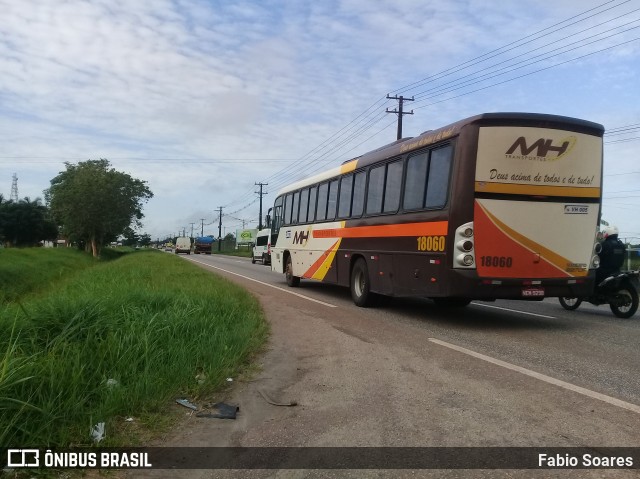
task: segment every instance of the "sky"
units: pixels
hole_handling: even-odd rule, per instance
[[[0,194],[9,199],[16,173],[19,198],[42,198],[51,181],[69,163],[106,158],[114,168],[146,182],[155,196],[145,204],[142,232],[161,239],[183,231],[217,235],[220,210],[224,234],[258,226],[259,183],[263,183],[263,215],[281,187],[396,140],[397,115],[385,111],[397,109],[398,102],[386,96],[414,97],[403,106],[414,114],[403,116],[403,137],[416,135],[480,113],[506,111],[549,113],[590,120],[605,125],[603,219],[619,227],[621,238],[640,241],[640,0],[553,0],[374,0],[126,0],[0,0]]]

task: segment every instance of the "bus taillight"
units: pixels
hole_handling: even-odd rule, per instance
[[[461,252],[455,256],[454,268],[475,268],[474,237],[473,221],[468,223],[464,224],[457,228],[455,234],[455,243],[456,249]]]

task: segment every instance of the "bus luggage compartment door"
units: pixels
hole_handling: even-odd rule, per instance
[[[371,280],[374,291],[386,295],[392,295],[394,291],[393,284],[394,277],[393,272],[393,256],[390,254],[381,254],[372,257],[377,257],[377,261],[368,261],[372,276]]]
[[[380,270],[379,279],[381,288],[387,288],[390,292],[380,291],[384,294],[392,294],[396,296],[427,296],[439,293],[440,287],[438,280],[437,264],[442,262],[435,260],[434,255],[416,254],[398,254],[380,255]]]

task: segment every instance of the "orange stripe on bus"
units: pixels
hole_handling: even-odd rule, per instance
[[[498,193],[532,195],[555,196],[594,198],[600,198],[600,187],[581,187],[559,186],[537,185],[532,185],[501,183],[481,182],[475,181],[475,191],[479,192]]]
[[[303,275],[304,278],[310,278],[322,280],[328,271],[330,266],[333,261],[341,240],[337,240],[328,250],[323,253]]]
[[[420,236],[447,235],[448,225],[448,221],[429,222],[397,224],[370,226],[348,227],[313,230],[312,234],[314,238],[354,238],[387,237]]]

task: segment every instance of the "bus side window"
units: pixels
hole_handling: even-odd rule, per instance
[[[317,187],[315,186],[311,188],[310,189],[309,195],[308,220],[310,222],[315,222],[316,203]]]
[[[370,169],[369,176],[366,208],[366,214],[376,214],[382,212],[382,205],[384,181],[385,169],[385,165]]]
[[[330,182],[328,203],[327,214],[327,220],[331,220],[335,219],[338,193],[338,180],[334,180]]]
[[[278,196],[274,204],[273,214],[273,218],[271,227],[272,231],[272,234],[277,235],[282,224],[282,208],[283,198]]]
[[[383,212],[388,213],[397,211],[399,206],[400,200],[402,177],[403,165],[402,161],[396,161],[387,165],[387,172],[385,186],[384,203]]]
[[[432,151],[427,185],[426,198],[426,207],[436,209],[442,208],[446,205],[449,185],[452,152],[452,148],[450,145],[446,147],[437,149]]]
[[[291,218],[291,224],[297,224],[298,222],[298,215],[300,200],[300,193],[299,191],[294,193],[293,198],[293,206]]]
[[[338,218],[346,218],[350,216],[351,212],[351,203],[352,197],[353,183],[354,175],[343,176],[340,180],[340,191],[338,207]]]
[[[306,189],[301,190],[299,216],[299,223],[306,223],[308,216],[307,212],[308,208],[309,192],[309,188],[304,188]]]
[[[407,163],[407,166],[403,206],[404,210],[419,209],[424,207],[425,192],[427,181],[428,159],[428,152],[423,153],[410,157]]]
[[[353,199],[352,206],[351,217],[359,217],[362,215],[364,207],[365,192],[366,178],[366,172],[362,171],[363,172],[356,173],[355,178],[353,192]]]
[[[293,195],[291,193],[286,195],[285,199],[284,210],[284,224],[286,225],[290,225],[291,223],[291,216]]]
[[[326,215],[328,195],[328,183],[324,183],[319,186],[318,191],[318,197],[317,208],[316,221],[322,221],[326,219]]]

